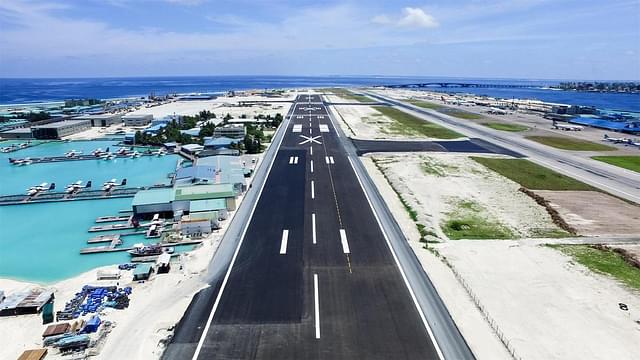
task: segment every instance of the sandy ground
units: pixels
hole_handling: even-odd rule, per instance
[[[424,244],[419,242],[419,234],[413,221],[409,216],[388,182],[376,167],[371,159],[366,157],[361,159],[369,173],[403,231],[412,248],[435,287],[438,293],[446,305],[453,319],[475,355],[479,359],[510,359],[509,354],[471,299],[469,295],[455,277],[452,271],[435,255],[423,247]]]
[[[280,98],[271,98],[259,96],[239,96],[231,97],[223,96],[210,100],[186,101],[175,101],[152,107],[136,109],[128,114],[152,114],[155,119],[160,119],[172,115],[195,115],[201,111],[206,110],[216,114],[217,118],[214,122],[218,124],[227,113],[231,114],[234,118],[238,118],[242,115],[246,115],[249,119],[259,114],[274,116],[277,112],[286,115],[291,103],[280,103],[260,104],[240,106],[239,102],[248,101],[272,101],[293,100],[296,93],[287,93],[287,96]]]
[[[524,359],[636,359],[640,351],[640,319],[640,297],[610,278],[592,272],[556,250],[522,241],[468,241],[450,242],[436,246],[474,291],[479,301],[494,320],[518,356]],[[618,303],[626,303],[631,311],[626,312],[619,309]]]
[[[429,153],[429,155],[411,153],[409,154],[374,154],[372,158],[376,159],[394,187],[418,214],[418,221],[437,234],[440,239],[447,239],[440,226],[447,218],[447,214],[456,208],[456,204],[462,201],[472,201],[482,206],[482,215],[506,225],[518,237],[533,237],[559,230],[553,223],[545,209],[519,190],[520,185],[493,172],[464,155],[443,153]],[[425,163],[428,168],[429,173],[424,170]]]
[[[164,348],[158,343],[169,336],[174,325],[179,321],[195,293],[207,285],[202,279],[223,235],[235,212],[230,212],[230,218],[222,223],[222,228],[204,239],[203,243],[192,251],[173,260],[171,273],[152,275],[151,279],[143,283],[132,282],[132,271],[122,272],[123,276],[119,281],[119,286],[133,286],[129,309],[121,310],[107,310],[102,319],[112,321],[116,325],[103,344],[100,352],[94,359],[150,359],[159,358]],[[45,328],[39,314],[10,317],[0,317],[0,337],[4,346],[0,346],[0,359],[16,359],[24,350],[43,346],[41,335]],[[55,311],[63,309],[65,302],[71,299],[85,284],[99,285],[114,285],[116,281],[96,281],[97,270],[116,269],[116,264],[95,269],[70,279],[46,286],[54,290],[55,300]],[[0,288],[7,293],[40,285],[8,279],[0,279]],[[47,359],[64,358],[50,347]],[[262,162],[263,154],[256,157]],[[242,195],[237,201],[242,202]]]
[[[578,230],[578,235],[593,236],[640,235],[640,206],[636,206],[600,192],[588,191],[544,191],[536,190],[535,192],[550,201],[550,205],[556,209],[565,221]]]
[[[527,126],[530,130],[523,132],[519,132],[524,136],[537,135],[546,136],[564,136],[601,143],[616,147],[618,151],[596,152],[571,152],[586,157],[598,154],[615,155],[636,155],[640,154],[637,148],[622,144],[614,144],[603,141],[604,133],[614,137],[630,137],[627,135],[623,135],[613,132],[589,127],[585,127],[582,131],[565,131],[553,129],[551,120],[543,118],[541,113],[508,110],[506,115],[487,114],[489,108],[475,105],[457,105],[449,103],[445,104],[440,98],[442,94],[434,92],[416,90],[398,89],[386,89],[373,91],[397,99],[404,100],[412,98],[425,100],[429,102],[483,115],[486,119],[472,120],[467,120],[479,123],[489,122],[510,123],[515,123]]]

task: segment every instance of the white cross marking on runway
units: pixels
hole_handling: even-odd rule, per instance
[[[307,136],[301,135],[299,136],[307,140],[305,140],[299,143],[299,145],[302,145],[306,143],[310,143],[310,144],[314,143],[321,144],[321,142],[317,140],[318,138],[319,140],[320,136]]]

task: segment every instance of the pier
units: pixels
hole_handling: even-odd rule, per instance
[[[103,216],[99,217],[94,221],[97,223],[115,222],[124,221],[129,221],[133,217],[130,215],[124,215],[120,216]]]
[[[21,162],[27,161],[31,164],[50,163],[72,161],[100,160],[107,160],[122,158],[135,158],[130,153],[122,154],[118,154],[114,153],[109,155],[92,155],[92,154],[69,156],[36,157],[32,157],[20,159],[9,158],[9,163],[17,165]],[[157,156],[156,154],[149,152],[139,153],[137,157],[150,156]]]
[[[129,262],[136,263],[150,262],[154,262],[158,259],[159,255],[152,255],[148,256],[143,256],[133,257]],[[174,253],[169,255],[172,257],[176,257],[180,255],[179,253]]]
[[[444,88],[538,88],[543,85],[519,84],[501,84],[479,83],[470,83],[448,82],[428,82],[426,83],[400,84],[386,85],[381,85],[387,88],[433,88],[437,87]]]
[[[101,246],[84,248],[80,250],[80,254],[110,253],[111,252],[120,252],[127,251],[135,249],[135,247],[117,247],[113,242],[109,245]],[[162,247],[170,247],[184,245],[194,245],[202,243],[202,240],[188,240],[172,243],[158,244]]]

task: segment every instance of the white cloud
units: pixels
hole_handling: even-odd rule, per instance
[[[434,28],[439,26],[438,21],[431,15],[425,12],[423,9],[419,8],[405,7],[402,11],[403,15],[398,17],[393,17],[386,15],[378,15],[372,18],[371,22],[382,25],[389,25],[406,28]]]

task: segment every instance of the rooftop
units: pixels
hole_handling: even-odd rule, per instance
[[[55,122],[43,125],[34,126],[31,128],[60,128],[64,127],[77,125],[82,124],[89,124],[89,120],[65,120],[63,121]]]
[[[174,200],[174,189],[170,188],[165,188],[161,189],[156,189],[142,190],[137,192],[134,197],[132,201],[132,206],[135,206],[149,204],[153,204],[168,203]]]
[[[223,197],[218,199],[195,200],[190,202],[190,210],[189,208],[190,213],[197,212],[205,212],[217,210],[226,210],[226,201]]]
[[[224,184],[218,184],[198,185],[182,187],[175,190],[175,200],[199,200],[220,198],[235,197],[236,194],[232,184],[226,183]]]

